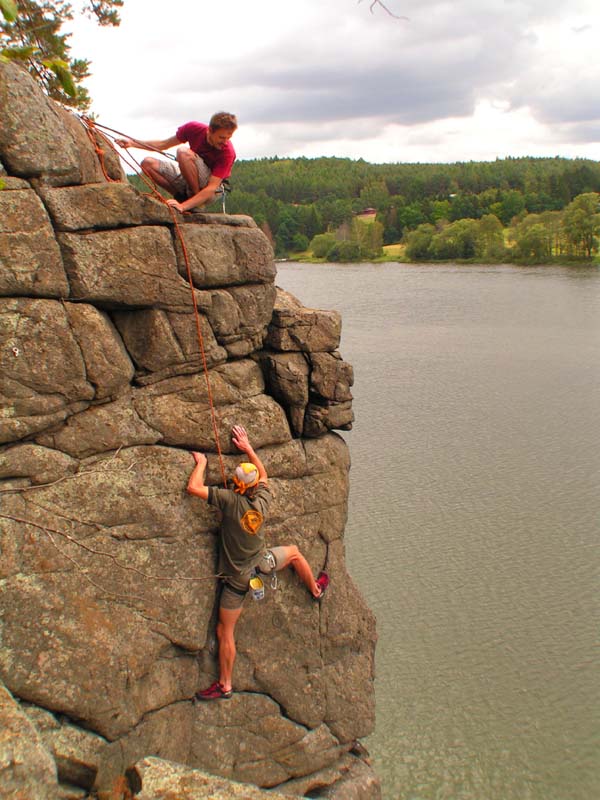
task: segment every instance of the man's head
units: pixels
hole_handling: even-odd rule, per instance
[[[235,487],[234,491],[243,494],[250,489],[254,487],[258,484],[259,476],[258,470],[254,464],[248,462],[244,462],[239,464],[234,473],[233,480]]]
[[[237,120],[235,115],[227,112],[217,112],[211,118],[209,125],[208,140],[211,145],[219,149],[223,148],[231,138],[237,127]]]

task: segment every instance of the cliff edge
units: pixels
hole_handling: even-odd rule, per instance
[[[268,241],[250,217],[195,213],[176,227],[166,205],[130,187],[115,154],[86,130],[78,118],[47,99],[23,69],[0,62],[0,298],[0,680],[0,784],[27,798],[127,797],[152,798],[251,797],[304,796],[368,800],[379,797],[379,785],[357,740],[373,730],[375,620],[346,572],[343,537],[347,511],[349,456],[345,441],[333,431],[350,427],[352,369],[338,354],[341,322],[338,313],[309,309],[275,286],[276,270]],[[279,586],[258,603],[248,598],[236,630],[238,650],[232,700],[197,707],[189,699],[216,675],[215,606],[218,515],[184,490],[193,465],[190,448],[209,453],[208,483],[222,483],[211,404],[226,472],[240,460],[228,437],[232,424],[244,424],[268,471],[274,496],[267,537],[270,544],[298,544],[316,572],[326,564],[333,583],[323,604],[313,603],[293,571],[280,572]],[[204,346],[208,385],[199,347],[184,253],[188,253]],[[94,145],[105,151],[103,171]]]

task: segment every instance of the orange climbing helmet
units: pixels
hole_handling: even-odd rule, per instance
[[[257,468],[254,464],[247,462],[242,462],[235,470],[233,477],[233,481],[235,485],[234,491],[243,494],[250,488],[257,485],[259,478],[259,473]]]

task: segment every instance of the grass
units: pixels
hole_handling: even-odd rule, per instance
[[[387,245],[383,247],[383,255],[375,259],[370,260],[376,263],[381,263],[393,261],[406,262],[405,249],[405,245],[397,243],[395,244]],[[310,250],[305,251],[289,253],[286,260],[304,263],[327,263],[327,258],[315,258]]]

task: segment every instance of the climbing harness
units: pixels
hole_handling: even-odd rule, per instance
[[[181,227],[177,217],[178,212],[169,204],[150,179],[143,172],[139,163],[128,153],[127,157],[121,156],[127,165],[133,168],[135,173],[141,178],[148,187],[152,195],[169,209],[177,237],[180,244],[186,267],[187,278],[190,288],[195,321],[196,331],[206,384],[214,438],[219,460],[223,484],[227,488],[227,480],[219,438],[215,407],[211,388],[200,318],[191,269],[191,263]],[[97,154],[103,173],[108,181],[115,182],[108,175],[104,161],[104,152],[97,142],[96,135],[102,138],[105,143],[116,153],[116,149],[111,140],[97,129],[100,127],[121,136],[126,136],[118,131],[106,127],[84,116],[76,116],[85,128]],[[146,148],[155,150],[158,148]]]

